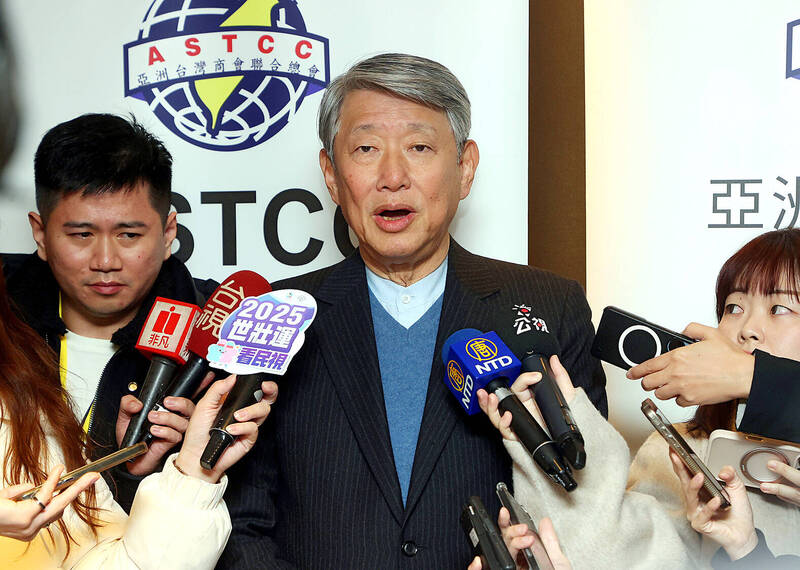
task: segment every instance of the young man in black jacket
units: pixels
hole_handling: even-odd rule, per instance
[[[176,213],[170,212],[171,156],[162,143],[135,122],[108,114],[90,114],[62,123],[45,134],[34,157],[37,212],[28,213],[37,251],[30,255],[3,255],[3,268],[7,277],[8,291],[26,321],[43,336],[59,357],[63,382],[71,396],[73,408],[87,431],[93,460],[116,450],[130,415],[142,408],[136,398],[150,361],[135,349],[136,340],[156,296],[203,305],[204,298],[213,291],[214,282],[195,282],[185,266],[169,254],[176,234]],[[150,412],[155,439],[148,454],[105,475],[118,502],[128,511],[140,478],[159,468],[165,452],[180,440],[194,406],[190,401],[179,397],[166,403],[171,412]]]

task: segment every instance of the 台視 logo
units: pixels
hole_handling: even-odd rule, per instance
[[[305,21],[295,0],[153,0],[140,26],[138,40],[124,45],[125,95],[144,100],[160,121],[175,134],[194,145],[207,149],[231,151],[251,148],[271,138],[290,122],[305,97],[324,88],[329,82],[328,39],[307,32]]]

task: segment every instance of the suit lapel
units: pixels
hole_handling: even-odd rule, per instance
[[[447,338],[456,331],[465,328],[482,328],[492,323],[491,308],[485,300],[499,289],[496,280],[479,256],[474,256],[462,248],[451,238],[448,262],[448,273],[426,401],[417,446],[405,512],[406,519],[410,516],[425,487],[457,421],[464,421],[464,414],[443,382],[444,366],[441,360],[441,349]]]
[[[355,254],[350,257],[329,276],[317,292],[318,300],[331,305],[314,324],[321,352],[328,368],[330,376],[356,440],[372,473],[394,516],[400,524],[403,511],[402,498],[394,461],[387,421],[364,266],[359,256]]]

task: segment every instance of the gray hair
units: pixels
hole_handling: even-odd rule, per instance
[[[358,63],[332,81],[325,92],[319,107],[318,124],[318,133],[325,150],[332,162],[334,139],[340,127],[340,112],[345,96],[352,91],[363,89],[380,91],[442,111],[446,114],[456,142],[459,161],[470,130],[470,102],[463,86],[451,71],[439,63],[422,57],[396,53],[387,53],[374,56]]]

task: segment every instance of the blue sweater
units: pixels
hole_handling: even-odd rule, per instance
[[[404,504],[407,498],[414,458],[426,397],[442,304],[442,294],[433,304],[408,330],[396,321],[381,305],[371,292],[370,302],[386,411],[393,453]]]

